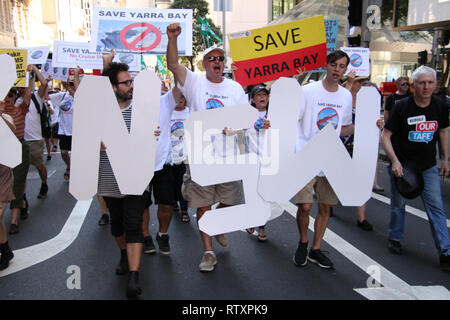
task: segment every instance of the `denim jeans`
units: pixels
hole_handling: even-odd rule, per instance
[[[434,166],[422,172],[424,183],[424,189],[421,196],[428,218],[435,245],[440,255],[450,255],[450,240],[447,225],[447,219],[442,200],[439,174],[437,166]],[[401,196],[395,185],[394,175],[390,165],[388,169],[390,177],[391,191],[390,220],[388,234],[388,239],[391,240],[401,241],[403,238],[404,229],[405,211],[406,199]]]

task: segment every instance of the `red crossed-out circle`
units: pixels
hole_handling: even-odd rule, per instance
[[[120,40],[123,45],[128,49],[133,51],[137,51],[144,52],[149,51],[157,47],[161,41],[162,35],[158,28],[151,24],[145,23],[132,23],[123,29],[120,34]],[[138,27],[144,27],[148,28],[144,31],[130,43],[127,42],[126,37],[127,32],[132,29]],[[150,32],[154,32],[156,36],[155,42],[147,47],[137,48],[136,45],[143,40],[145,36],[149,34]]]

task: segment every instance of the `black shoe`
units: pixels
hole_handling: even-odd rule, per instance
[[[47,184],[41,184],[41,189],[40,187],[39,195],[36,197],[39,199],[43,199],[47,198],[48,186]]]
[[[373,226],[365,219],[365,220],[361,221],[363,222],[357,221],[357,226],[362,229],[366,231],[371,231],[373,230]]]
[[[18,224],[11,224],[9,232],[10,236],[11,235],[19,233],[19,228]]]
[[[323,268],[333,268],[333,264],[329,258],[324,255],[323,251],[319,250],[321,249],[313,250],[311,249],[308,256],[308,260],[318,265]]]
[[[126,293],[127,298],[132,299],[136,299],[142,292],[138,282],[139,282],[139,272],[137,271],[130,271],[128,278],[128,282],[127,286]]]
[[[443,271],[450,272],[450,255],[441,255],[440,258],[440,266]]]
[[[107,225],[109,222],[109,215],[107,214],[102,214],[102,215],[98,223],[98,224],[102,226],[103,225]]]
[[[118,275],[122,275],[126,274],[129,270],[127,254],[126,250],[121,250],[121,257],[118,265],[116,268],[116,274]]]
[[[167,234],[163,234],[160,238],[159,233],[157,233],[156,240],[158,244],[160,253],[161,253],[165,255],[171,254],[170,253],[169,237]]]
[[[303,243],[299,242],[298,247],[295,254],[293,258],[294,264],[297,266],[305,266],[307,263],[307,255],[308,249],[307,251],[308,243],[309,242]]]
[[[47,157],[47,160],[51,160],[52,158],[49,154]]]
[[[388,247],[391,252],[395,254],[401,254],[402,250],[402,246],[400,242],[398,241],[393,240],[389,240],[388,243]]]
[[[0,250],[1,254],[0,261],[0,270],[2,270],[6,269],[9,265],[10,260],[12,260],[14,256],[14,255],[8,244],[8,242],[3,243],[5,244],[0,244]]]
[[[29,215],[28,210],[28,202],[26,198],[26,196],[24,193],[25,208],[20,208],[20,219],[23,220],[27,219]]]
[[[144,238],[144,253],[148,254],[152,254],[156,253],[156,249],[151,236],[149,236]]]

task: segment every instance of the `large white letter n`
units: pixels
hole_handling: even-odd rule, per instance
[[[77,200],[84,200],[89,199],[97,193],[98,182],[100,141],[104,142],[107,148],[107,152],[117,183],[122,194],[130,194],[137,195],[142,194],[153,176],[154,168],[156,144],[154,132],[158,124],[160,96],[160,82],[152,71],[143,71],[135,78],[131,127],[130,134],[128,132],[117,101],[108,78],[96,76],[85,76],[80,84],[75,95],[74,104],[73,134],[72,143],[71,172],[69,191]]]

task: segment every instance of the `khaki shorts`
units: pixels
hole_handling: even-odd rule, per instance
[[[38,166],[43,164],[44,141],[43,139],[42,140],[26,141],[25,142],[29,145],[30,149],[30,164],[34,166]]]
[[[236,181],[213,185],[203,187],[191,180],[189,165],[186,165],[186,172],[183,178],[182,193],[183,197],[188,203],[188,207],[193,208],[198,208],[211,206],[217,202],[231,206],[245,203],[243,191],[242,181]]]
[[[316,176],[299,192],[295,195],[295,203],[298,204],[313,203],[313,189],[315,192],[317,197],[318,203],[329,205],[337,205],[338,201],[337,197],[334,191],[325,177]]]

